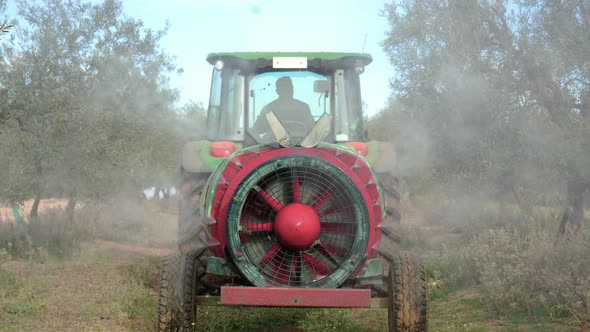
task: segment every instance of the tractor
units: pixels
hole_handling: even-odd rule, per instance
[[[373,57],[364,53],[237,52],[208,54],[207,60],[213,67],[207,122],[207,139],[185,143],[181,156],[181,182],[179,187],[178,250],[164,258],[161,269],[158,320],[158,331],[182,331],[194,329],[199,307],[212,305],[347,308],[388,308],[388,331],[427,331],[427,285],[425,269],[420,258],[399,250],[399,239],[395,231],[400,219],[398,181],[394,174],[394,149],[390,143],[369,141],[363,122],[360,76]]]

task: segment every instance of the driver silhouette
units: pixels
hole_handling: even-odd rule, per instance
[[[315,123],[310,110],[309,105],[293,97],[293,87],[292,80],[288,77],[281,77],[276,82],[276,91],[278,98],[266,105],[261,112],[254,124],[253,129],[260,134],[271,133],[271,129],[266,119],[266,115],[272,111],[276,116],[285,128],[292,136],[301,137],[305,136],[313,127]]]

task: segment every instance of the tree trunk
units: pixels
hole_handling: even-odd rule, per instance
[[[71,196],[65,209],[66,216],[67,218],[69,223],[73,223],[74,217],[74,212],[77,202],[76,198],[73,196]]]
[[[516,202],[523,213],[528,220],[527,221],[531,222],[535,220],[533,210],[530,206],[523,201],[522,200],[516,189],[514,185],[511,185],[511,190],[512,192]]]
[[[580,232],[584,216],[584,192],[589,188],[589,183],[580,177],[574,177],[567,183],[567,197],[562,217],[560,222],[558,234],[561,237],[569,238],[577,236]]]
[[[30,218],[30,223],[33,223],[37,221],[38,215],[38,210],[41,198],[41,193],[42,192],[38,191],[35,196],[33,204],[31,208],[29,216]]]

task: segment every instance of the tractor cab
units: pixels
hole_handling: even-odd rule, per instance
[[[359,75],[363,73],[364,69],[372,60],[371,55],[359,53],[279,53],[213,53],[206,58],[213,68],[207,123],[207,139],[212,142],[225,142],[226,146],[233,143],[248,146],[262,144],[270,144],[277,141],[267,121],[268,113],[272,112],[290,135],[301,139],[308,134],[323,115],[329,115],[329,121],[321,134],[321,141],[329,143],[366,142],[367,136],[363,127],[363,117]]]
[[[398,181],[392,174],[394,157],[392,146],[385,142],[367,142],[363,124],[359,77],[371,59],[370,55],[343,53],[217,53],[208,55],[208,61],[214,66],[208,117],[208,140],[185,143],[183,147],[179,190],[178,251],[164,258],[160,278],[158,331],[194,331],[198,307],[211,305],[352,308],[388,308],[389,331],[427,331],[427,287],[424,266],[418,257],[399,251],[399,238],[394,230],[400,219]]]

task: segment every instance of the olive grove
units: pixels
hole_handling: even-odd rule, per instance
[[[30,213],[35,218],[39,200],[45,195],[59,195],[69,200],[68,208],[70,215],[77,201],[100,201],[122,192],[128,192],[139,197],[145,188],[155,183],[174,183],[177,171],[178,153],[184,134],[181,123],[190,120],[178,112],[175,105],[177,94],[168,84],[168,78],[181,72],[170,55],[160,49],[159,42],[166,33],[166,27],[156,31],[144,27],[142,22],[124,14],[122,1],[108,0],[97,2],[54,0],[34,2],[17,0],[18,14],[10,31],[12,44],[3,46],[0,52],[0,174],[0,201],[12,204],[35,197],[35,203]]]
[[[435,190],[453,198],[485,196],[490,197],[509,196],[529,215],[533,206],[551,204],[562,204],[563,208],[559,229],[561,235],[575,234],[580,230],[584,208],[584,194],[590,187],[590,1],[431,1],[395,1],[386,5],[383,14],[389,20],[389,27],[382,45],[396,72],[391,82],[392,96],[388,107],[380,112],[369,124],[375,138],[395,140],[400,148],[399,170],[414,191]],[[396,123],[396,131],[379,129],[385,122]]]

